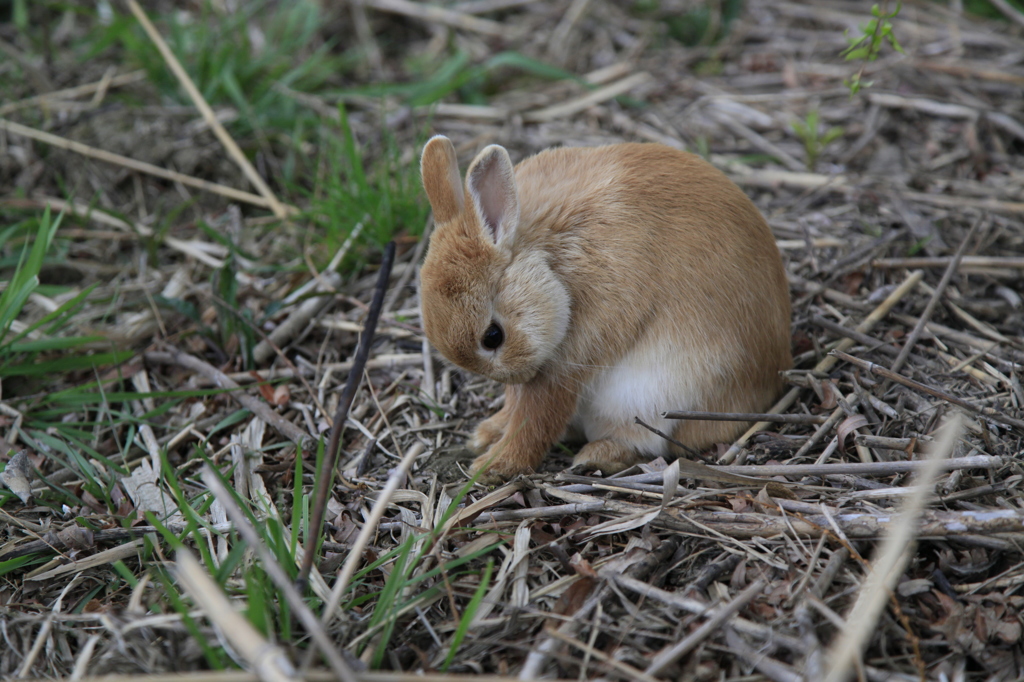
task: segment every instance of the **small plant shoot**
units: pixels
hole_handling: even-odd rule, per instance
[[[850,45],[841,54],[849,61],[859,60],[865,63],[876,61],[880,54],[884,43],[888,42],[893,49],[900,53],[905,52],[893,33],[892,19],[899,15],[903,3],[898,2],[893,12],[888,12],[888,2],[881,7],[875,3],[871,9],[872,18],[864,25],[860,27],[860,36],[850,36],[849,31],[843,32]],[[865,66],[863,64],[858,71],[849,78],[844,80],[844,84],[849,88],[851,97],[855,96],[862,87],[870,87],[873,83],[862,79]]]

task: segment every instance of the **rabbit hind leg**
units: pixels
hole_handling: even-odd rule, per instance
[[[605,474],[616,473],[646,459],[635,448],[623,443],[609,439],[602,439],[589,442],[578,452],[573,461],[573,466],[581,466],[600,469]]]

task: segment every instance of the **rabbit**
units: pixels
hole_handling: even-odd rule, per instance
[[[792,366],[788,284],[781,257],[767,223],[750,199],[727,177],[698,156],[658,144],[630,143],[588,148],[553,148],[513,165],[507,150],[497,145],[486,146],[471,163],[463,185],[452,141],[436,135],[423,148],[420,172],[436,223],[421,270],[421,315],[427,339],[450,363],[505,384],[505,406],[475,429],[469,446],[479,454],[469,471],[490,483],[535,471],[552,445],[568,433],[581,434],[587,441],[572,463],[612,473],[646,458],[680,453],[677,447],[633,421],[637,416],[696,451],[735,438],[747,425],[721,421],[670,421],[659,416],[665,410],[760,412],[769,406],[783,387],[780,372]]]

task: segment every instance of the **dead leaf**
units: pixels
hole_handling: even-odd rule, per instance
[[[31,479],[32,473],[29,462],[28,450],[21,450],[8,461],[3,472],[0,472],[0,479],[26,506],[32,498],[31,487]]]
[[[558,615],[569,616],[573,615],[580,609],[587,599],[597,583],[596,578],[582,577],[574,582],[564,591],[553,609],[553,613]]]
[[[570,561],[570,566],[581,576],[589,578],[597,578],[598,575],[589,562],[578,553],[573,555]]]
[[[646,525],[658,517],[662,511],[660,507],[649,512],[637,514],[633,514],[619,519],[615,519],[594,526],[581,533],[585,539],[590,539],[598,536],[629,531]]]
[[[822,398],[821,407],[825,410],[834,410],[838,405],[838,392],[835,385],[832,381],[821,382],[821,392]]]
[[[762,490],[770,497],[791,500],[799,500],[798,496],[790,488],[778,481],[768,481]]]
[[[860,414],[849,416],[840,423],[836,430],[840,452],[846,453],[845,442],[847,437],[857,429],[867,425],[867,418]]]
[[[257,383],[256,387],[265,401],[269,403],[273,404],[273,399],[274,389],[259,373],[254,370],[250,370],[249,374],[255,379]]]
[[[183,522],[184,518],[178,508],[173,498],[163,492],[161,488],[158,474],[152,467],[148,459],[143,459],[138,467],[133,471],[131,476],[122,478],[120,482],[137,507],[141,511],[152,511],[162,519],[177,523]]]
[[[727,500],[733,512],[738,513],[746,512],[752,508],[751,499],[745,495],[741,496],[737,495],[729,498]]]

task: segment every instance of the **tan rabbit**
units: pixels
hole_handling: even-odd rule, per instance
[[[657,144],[622,144],[593,148],[561,148],[544,151],[514,167],[505,148],[486,146],[469,166],[464,188],[451,140],[436,135],[422,150],[422,178],[437,223],[421,273],[422,317],[428,339],[451,363],[507,384],[504,408],[477,427],[471,445],[479,454],[472,471],[486,470],[488,481],[533,471],[554,443],[569,431],[583,434],[588,441],[573,461],[616,472],[645,457],[669,454],[669,443],[633,422],[637,416],[696,450],[732,439],[746,427],[742,422],[668,421],[659,416],[666,409],[753,412],[768,408],[783,386],[779,372],[791,366],[788,282],[769,226],[747,196],[723,174],[698,157]]]

